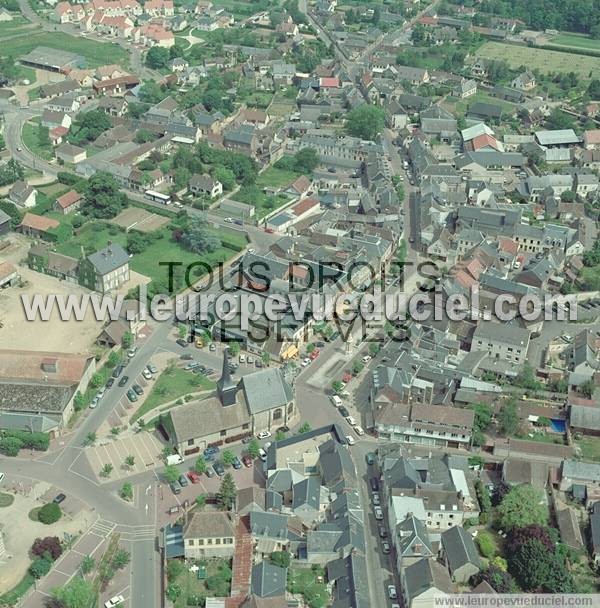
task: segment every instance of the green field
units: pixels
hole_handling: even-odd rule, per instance
[[[172,368],[167,368],[158,378],[152,388],[151,392],[143,403],[134,414],[129,422],[133,422],[161,405],[178,399],[190,394],[212,389],[215,387],[215,383],[204,376],[200,374],[195,374],[190,371],[186,371],[181,368],[174,367]]]
[[[27,53],[39,46],[44,46],[83,55],[89,67],[96,67],[100,65],[116,63],[126,67],[129,62],[128,53],[115,43],[102,43],[79,37],[74,37],[61,32],[50,33],[44,32],[3,41],[1,47],[2,56],[18,57]]]
[[[83,245],[87,252],[91,252],[96,251],[106,246],[109,240],[124,247],[126,244],[126,235],[120,228],[106,224],[97,222],[89,222],[81,228],[76,236],[67,242],[58,244],[56,248],[59,253],[73,257],[79,258],[81,255],[81,249]]]
[[[26,32],[30,32],[33,30],[39,30],[37,25],[32,24],[21,16],[14,16],[12,22],[0,22],[0,39]]]
[[[260,173],[256,181],[256,184],[261,187],[269,187],[278,188],[287,186],[293,182],[297,178],[299,174],[295,172],[277,168],[273,166],[269,166],[264,172]]]
[[[593,39],[585,35],[570,33],[565,33],[552,38],[550,41],[551,44],[556,45],[581,49],[585,49],[595,51],[600,51],[600,40]]]
[[[531,69],[537,69],[544,73],[557,72],[574,72],[586,78],[591,74],[596,77],[600,76],[600,57],[595,57],[569,54],[568,52],[556,51],[506,44],[498,42],[487,42],[477,51],[477,56],[485,59],[504,60],[513,68],[517,69],[524,65]]]
[[[48,161],[54,157],[53,148],[49,140],[43,141],[41,138],[40,133],[39,118],[24,123],[22,133],[23,144],[36,156]]]
[[[581,458],[586,461],[600,462],[600,438],[596,437],[583,437],[580,439],[574,441],[574,445],[581,450]]]
[[[515,110],[515,105],[499,99],[480,91],[475,94],[465,99],[459,99],[450,97],[446,98],[444,105],[448,106],[449,110],[463,115],[467,113],[468,107],[476,103],[488,103],[502,107],[504,113],[512,114]],[[450,106],[454,103],[453,107]]]

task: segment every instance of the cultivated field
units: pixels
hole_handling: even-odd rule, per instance
[[[119,226],[127,231],[134,229],[143,232],[151,232],[160,228],[169,223],[169,218],[150,212],[144,209],[133,207],[128,207],[122,211],[119,215],[109,222]]]
[[[593,39],[585,35],[570,33],[564,33],[550,39],[551,44],[556,45],[600,52],[600,40]]]
[[[504,60],[508,62],[511,67],[516,68],[523,66],[533,69],[537,69],[544,73],[555,72],[575,72],[583,77],[594,76],[600,76],[600,58],[569,54],[568,52],[554,51],[494,42],[488,42],[478,50],[477,56],[485,59]]]

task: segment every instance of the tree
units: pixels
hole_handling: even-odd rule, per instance
[[[129,455],[125,458],[124,463],[127,466],[125,467],[132,468],[135,464],[135,456],[131,455]]]
[[[87,112],[80,112],[77,116],[71,127],[68,138],[70,143],[77,145],[84,144],[95,140],[103,133],[112,127],[111,121],[106,113],[100,110],[91,110]]]
[[[95,432],[88,432],[84,441],[85,446],[86,445],[92,445],[96,442],[97,436]]]
[[[308,422],[304,422],[300,427],[298,431],[299,434],[307,433],[311,431],[311,427],[309,423]]]
[[[239,342],[235,341],[232,341],[227,343],[228,350],[231,357],[236,357],[239,353],[241,349]]]
[[[113,176],[105,172],[96,172],[88,181],[85,188],[84,198],[83,212],[93,217],[101,219],[111,219],[117,215],[126,206],[127,200],[125,195],[120,192],[120,186]]]
[[[166,595],[168,600],[174,603],[181,595],[183,591],[180,585],[174,582],[169,584],[166,590]]]
[[[216,167],[215,167],[212,173],[212,176],[221,183],[224,190],[230,190],[235,187],[236,179],[235,174],[229,169],[221,165]]]
[[[485,443],[485,438],[484,431],[488,428],[491,423],[492,415],[492,409],[487,403],[477,403],[472,406],[474,413],[473,440],[473,445],[480,446]]]
[[[494,487],[492,494],[492,502],[493,506],[497,506],[501,503],[504,498],[510,491],[512,489],[510,485],[505,482],[500,480]]]
[[[125,482],[122,486],[119,493],[120,496],[123,500],[130,501],[133,499],[133,487],[131,483],[129,482]]]
[[[23,166],[14,159],[10,159],[7,164],[0,166],[0,186],[5,186],[13,183],[19,180],[23,180],[24,174],[25,174]]]
[[[519,373],[515,379],[514,385],[530,390],[539,390],[542,388],[542,384],[536,379],[534,369],[530,366],[526,364]]]
[[[273,565],[283,568],[289,568],[291,560],[289,552],[285,551],[275,551],[270,554],[270,560]]]
[[[194,467],[195,472],[199,474],[205,474],[207,469],[207,464],[205,458],[201,455],[196,459]]]
[[[220,245],[220,240],[214,233],[210,231],[207,222],[201,217],[195,216],[189,219],[188,225],[183,231],[180,238],[181,244],[191,252],[200,254],[205,253],[210,253],[216,250]]]
[[[429,35],[424,25],[420,23],[416,23],[412,30],[411,40],[415,46],[421,46],[425,44],[429,37]]]
[[[550,533],[548,527],[537,524],[533,524],[525,527],[513,529],[509,537],[508,544],[509,552],[515,551],[524,543],[532,539],[538,540],[545,546],[547,550],[551,552],[555,550],[555,542],[552,538]]]
[[[119,363],[120,361],[120,357],[118,353],[114,351],[112,351],[109,355],[107,361],[107,365],[112,368],[116,367]]]
[[[558,107],[557,107],[552,110],[550,114],[546,120],[546,127],[549,129],[570,129],[574,128],[575,124],[574,119],[569,115],[564,112]]]
[[[36,538],[32,546],[30,551],[33,556],[41,557],[45,554],[49,555],[54,562],[59,558],[63,551],[59,537],[53,536],[52,537]]]
[[[167,562],[167,581],[171,582],[176,579],[180,576],[185,572],[185,566],[183,562],[179,560],[175,559],[169,559]]]
[[[259,455],[260,450],[260,446],[259,442],[255,439],[253,439],[249,442],[248,447],[248,453],[250,457],[254,459],[258,457]]]
[[[317,167],[320,164],[319,153],[313,148],[306,147],[299,150],[294,157],[294,167],[297,172],[311,174]]]
[[[385,122],[385,117],[384,110],[380,107],[368,104],[364,104],[355,108],[348,113],[346,121],[346,131],[352,136],[367,140],[375,140],[384,128]]]
[[[540,540],[532,538],[519,545],[514,552],[510,553],[508,557],[509,570],[524,591],[539,591],[545,593],[569,593],[575,591],[572,577],[566,568],[564,557],[555,551],[548,551],[547,547]]]
[[[125,331],[122,337],[122,347],[125,349],[130,349],[133,345],[134,338],[132,333],[129,331]]]
[[[594,382],[591,378],[583,383],[579,387],[579,392],[587,398],[590,399],[593,397],[596,387]]]
[[[103,376],[99,373],[94,373],[91,378],[90,381],[90,385],[94,388],[99,388],[103,383]]]
[[[162,47],[154,46],[149,49],[146,55],[145,62],[147,66],[153,69],[159,69],[166,68],[170,59],[169,49],[164,48]]]
[[[48,503],[42,506],[38,512],[38,520],[42,523],[48,525],[52,524],[56,522],[61,518],[62,514],[61,510],[58,504],[51,502],[53,503]]]
[[[220,509],[228,511],[232,509],[236,499],[237,493],[236,485],[231,473],[226,473],[222,481],[217,497],[218,504]]]
[[[543,497],[540,492],[529,484],[522,484],[512,488],[503,499],[497,508],[500,527],[505,530],[511,530],[535,524],[546,525],[548,520],[548,511],[547,507],[543,502]]]
[[[48,574],[52,567],[52,560],[48,554],[44,555],[46,556],[39,557],[34,560],[29,567],[29,571],[35,579],[39,579]]]
[[[109,463],[105,463],[107,464],[104,464],[101,470],[100,475],[103,477],[109,477],[111,474],[113,470],[113,465]]]
[[[342,392],[344,387],[342,382],[337,380],[332,382],[332,388],[335,393],[338,394]]]
[[[364,365],[362,361],[356,360],[353,364],[353,371],[354,375],[358,375],[364,369]]]
[[[236,457],[234,453],[230,450],[224,450],[221,455],[221,460],[224,466],[228,467],[233,465],[234,460],[235,461]]]
[[[271,359],[271,355],[267,352],[263,352],[261,355],[261,360],[264,365],[268,367],[270,363]]]
[[[170,483],[177,481],[181,474],[179,470],[173,465],[167,465],[163,472],[163,476],[166,481]]]
[[[149,142],[155,140],[155,135],[150,130],[141,128],[137,131],[134,137],[135,143],[141,144]],[[152,50],[158,47],[152,47],[151,51]]]
[[[514,580],[511,575],[494,565],[490,565],[487,570],[481,572],[473,577],[471,582],[477,586],[480,582],[485,581],[493,587],[497,593],[505,594],[518,592],[518,589]]]
[[[203,509],[206,503],[206,496],[205,494],[201,494],[196,497],[195,502],[197,508],[199,509]]]
[[[111,561],[111,565],[115,570],[119,570],[123,568],[129,564],[130,560],[130,553],[123,549],[119,548],[115,553]]]
[[[89,555],[85,555],[80,564],[80,569],[82,574],[85,575],[91,572],[95,566],[95,559]]]
[[[499,421],[500,431],[503,435],[508,436],[514,435],[518,428],[519,421],[517,409],[517,405],[515,399],[509,399],[502,407],[499,416]]]

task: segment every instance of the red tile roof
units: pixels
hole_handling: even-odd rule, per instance
[[[56,199],[57,204],[63,209],[66,209],[74,204],[78,203],[82,199],[82,195],[75,191],[76,190],[71,190],[60,197]]]
[[[298,217],[302,215],[319,204],[317,200],[308,198],[299,202],[292,207],[292,212]]]
[[[41,231],[46,231],[52,228],[57,228],[60,224],[58,221],[47,217],[38,215],[31,213],[26,213],[21,222],[20,226],[24,226],[33,229]]]
[[[320,87],[325,88],[338,88],[340,85],[339,79],[336,77],[325,77],[320,79]]]

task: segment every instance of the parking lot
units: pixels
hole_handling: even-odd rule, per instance
[[[164,446],[154,435],[143,432],[131,435],[104,440],[102,444],[87,448],[85,452],[91,468],[99,481],[112,481],[151,469],[157,466],[162,466],[161,454]],[[111,464],[114,468],[109,478],[103,478],[99,474],[105,464]],[[125,459],[130,455],[134,457],[134,464],[131,468],[125,464]]]

